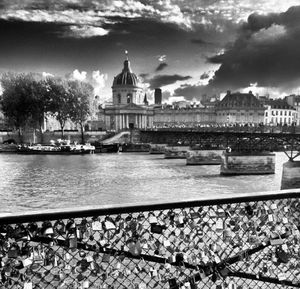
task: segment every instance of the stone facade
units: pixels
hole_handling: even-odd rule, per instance
[[[295,108],[288,104],[285,100],[281,99],[277,99],[277,100],[270,99],[270,100],[265,101],[264,106],[265,104],[265,109],[264,124],[269,125],[291,125],[296,123],[297,112]]]
[[[115,77],[112,86],[112,102],[99,110],[98,119],[99,120],[98,125],[102,125],[104,130],[113,130],[118,131],[131,128],[145,128],[153,126],[153,106],[149,106],[146,98],[143,93],[143,88],[142,88],[138,78],[131,70],[129,61],[127,58],[124,62],[124,66],[122,72]]]
[[[251,92],[247,93],[232,93],[228,91],[225,97],[217,104],[215,108],[216,114],[216,122],[219,123],[228,123],[226,124],[237,123],[241,124],[248,123],[263,123],[264,119],[264,113],[265,109],[263,103],[258,100]]]
[[[296,113],[294,121],[296,125],[300,126],[300,95],[290,95],[285,97],[286,102],[296,110]]]
[[[178,109],[164,108],[154,108],[153,124],[158,126],[167,125],[177,124],[179,123],[187,125],[198,124],[196,123],[203,124],[211,124],[216,122],[215,108],[207,108],[203,107],[199,108],[182,108]]]

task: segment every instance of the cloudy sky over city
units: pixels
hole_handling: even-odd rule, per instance
[[[114,76],[121,72],[127,49],[132,69],[143,81],[143,84],[150,97],[154,88],[161,87],[165,97],[175,97],[179,99],[198,100],[204,93],[209,96],[230,90],[235,91],[251,90],[256,93],[276,96],[300,92],[300,11],[299,0],[158,0],[123,1],[115,0],[0,0],[0,73],[11,72],[29,72],[73,78],[91,82],[95,88],[95,92],[104,100],[111,100],[111,87]]]

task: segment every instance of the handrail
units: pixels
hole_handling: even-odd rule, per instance
[[[198,200],[175,201],[166,203],[158,202],[118,205],[107,205],[42,211],[0,215],[0,288],[110,288],[119,289],[128,288],[151,289],[168,288],[172,289],[195,288],[218,288],[216,284],[235,284],[249,288],[282,288],[286,286],[300,288],[299,274],[300,236],[300,188],[290,190],[265,192],[206,197]]]

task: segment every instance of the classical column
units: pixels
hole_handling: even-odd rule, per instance
[[[135,117],[135,127],[139,128],[138,118],[138,114],[136,114]]]
[[[118,131],[119,127],[119,120],[118,115],[115,115],[115,130]]]

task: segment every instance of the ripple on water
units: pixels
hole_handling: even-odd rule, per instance
[[[219,166],[185,166],[185,160],[165,160],[162,156],[143,154],[101,154],[78,156],[45,156],[0,154],[0,196],[1,200],[0,209],[3,212],[28,211],[35,209],[77,207],[91,205],[134,203],[157,201],[165,202],[189,199],[197,199],[213,195],[222,195],[232,193],[245,193],[280,189],[282,163],[286,161],[285,154],[276,154],[276,171],[274,175],[243,176],[227,177],[219,176]]]

